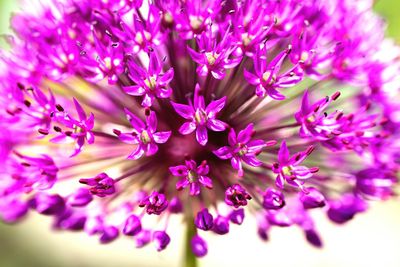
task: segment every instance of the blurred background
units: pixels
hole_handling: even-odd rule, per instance
[[[317,227],[321,234],[325,245],[324,249],[314,249],[305,242],[303,234],[299,229],[273,229],[268,243],[261,242],[256,235],[255,221],[248,217],[242,227],[232,227],[231,232],[228,236],[204,236],[209,243],[209,253],[206,258],[200,260],[200,266],[206,266],[210,267],[223,265],[232,267],[241,266],[272,266],[276,267],[285,266],[329,267],[337,266],[366,267],[373,266],[396,267],[400,266],[400,205],[397,200],[384,203],[372,203],[372,208],[368,213],[359,215],[352,221],[344,226],[339,226],[329,223],[323,214],[317,213],[313,214],[317,222]],[[50,219],[32,214],[28,219],[17,225],[5,225],[0,222],[0,267],[18,267],[22,266],[35,267],[106,267],[111,266],[126,267],[131,266],[144,267],[181,266],[181,261],[183,254],[183,236],[184,230],[180,225],[179,219],[175,219],[169,229],[176,230],[169,233],[175,237],[167,250],[161,253],[157,253],[154,247],[150,246],[140,250],[135,249],[133,241],[126,238],[121,238],[117,241],[108,245],[99,245],[96,237],[89,237],[81,233],[54,232],[50,230]],[[388,22],[387,35],[400,42],[400,0],[377,0],[375,5],[376,11],[383,15]],[[17,9],[17,0],[0,0],[0,34],[9,32],[8,26],[11,12]]]

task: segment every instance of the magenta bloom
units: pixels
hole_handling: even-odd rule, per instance
[[[65,112],[61,106],[59,106],[59,112],[55,113],[54,117],[55,122],[59,123],[62,125],[72,130],[63,131],[60,127],[55,126],[54,130],[59,134],[55,137],[49,141],[56,143],[68,143],[75,142],[75,149],[71,157],[75,156],[80,153],[81,150],[86,141],[89,145],[94,143],[94,135],[91,131],[94,126],[94,116],[92,112],[88,118],[80,103],[74,98],[73,100],[77,114],[79,119],[74,118]]]
[[[172,79],[174,73],[172,67],[166,72],[162,74],[162,66],[159,61],[155,53],[150,53],[149,66],[147,70],[145,70],[138,66],[134,62],[130,62],[129,67],[130,69],[129,76],[136,85],[133,85],[124,87],[125,92],[131,95],[136,96],[143,96],[143,100],[141,105],[145,107],[151,107],[153,104],[155,98],[169,98],[172,92],[171,88],[168,87],[168,85]]]
[[[140,207],[145,207],[145,209],[148,214],[152,214],[159,215],[168,207],[168,201],[165,196],[164,194],[154,191],[148,196],[144,199],[140,201],[139,206]]]
[[[190,195],[200,195],[200,185],[212,189],[212,180],[207,176],[209,172],[209,167],[206,161],[203,161],[198,167],[195,161],[191,160],[186,160],[184,165],[180,165],[168,168],[174,176],[183,177],[182,179],[177,182],[176,187],[177,190],[181,190],[190,185]]]
[[[130,110],[125,109],[126,115],[134,130],[132,133],[122,133],[118,130],[114,130],[114,132],[118,137],[122,141],[129,144],[138,144],[137,148],[128,156],[128,159],[136,160],[140,158],[145,152],[147,156],[151,156],[158,152],[158,148],[157,144],[162,144],[168,141],[171,134],[171,131],[160,132],[156,132],[157,126],[157,118],[154,112],[150,112],[146,118],[146,124],[139,118],[129,111]]]
[[[274,144],[276,142],[266,142],[262,140],[252,140],[252,137],[255,133],[253,129],[253,124],[249,124],[244,130],[239,131],[238,136],[232,127],[229,133],[228,140],[229,146],[222,147],[212,152],[221,159],[231,159],[231,164],[234,169],[238,171],[239,178],[244,175],[244,173],[242,165],[242,161],[249,165],[254,167],[258,167],[262,165],[262,162],[255,157],[260,153],[261,153],[263,148]]]
[[[231,54],[236,47],[234,46],[235,44],[229,37],[229,30],[227,30],[222,37],[222,40],[216,44],[216,40],[211,37],[209,33],[205,32],[201,34],[197,41],[200,51],[199,53],[188,47],[188,51],[195,62],[199,64],[196,70],[197,74],[201,76],[206,76],[210,74],[216,79],[223,79],[225,76],[225,70],[232,68],[238,65],[242,58],[238,57],[230,58]]]
[[[225,203],[230,206],[234,206],[236,208],[247,205],[248,200],[251,200],[251,197],[247,192],[242,186],[238,184],[234,184],[225,191]]]
[[[276,89],[282,88],[286,88],[294,86],[302,80],[302,76],[300,70],[298,66],[293,67],[282,74],[279,74],[282,64],[287,55],[290,53],[290,48],[278,54],[272,61],[267,64],[265,55],[266,53],[266,45],[262,49],[258,49],[254,57],[254,66],[255,74],[250,72],[245,69],[244,71],[244,75],[247,81],[252,85],[257,86],[255,92],[258,97],[262,97],[269,96],[276,100],[282,100],[286,98]]]
[[[310,168],[303,166],[299,166],[312,152],[314,149],[313,147],[309,147],[306,151],[297,153],[290,157],[289,151],[285,141],[282,141],[281,147],[280,147],[278,155],[278,162],[273,164],[273,169],[274,173],[277,173],[276,182],[276,186],[281,189],[285,188],[284,187],[284,183],[286,182],[291,185],[299,187],[303,190],[307,190],[303,186],[305,180],[311,178],[313,174],[318,171],[318,168]]]
[[[217,114],[222,110],[225,105],[226,97],[213,101],[206,106],[205,107],[205,103],[204,96],[200,95],[200,87],[197,83],[196,86],[194,96],[194,103],[190,102],[189,101],[189,105],[179,104],[171,101],[171,103],[176,112],[181,116],[186,119],[190,120],[189,122],[185,122],[179,129],[179,132],[184,135],[190,134],[196,129],[196,141],[203,146],[207,145],[208,140],[208,136],[207,129],[218,132],[226,130],[226,124],[220,120],[216,119]]]
[[[115,182],[114,179],[110,178],[106,173],[102,173],[93,178],[83,178],[79,180],[79,182],[86,185],[91,186],[89,190],[93,195],[95,195],[99,197],[103,197],[114,194],[115,192],[115,185],[114,187]]]
[[[186,0],[178,1],[156,0],[116,0],[64,1],[39,1],[21,9],[11,19],[12,34],[6,37],[7,49],[0,49],[0,220],[13,224],[34,213],[45,215],[56,231],[80,231],[97,238],[104,245],[121,238],[130,238],[137,249],[150,245],[159,253],[185,238],[185,263],[196,266],[195,257],[204,257],[216,247],[208,239],[208,235],[229,235],[253,215],[257,224],[255,230],[263,241],[269,240],[269,231],[275,227],[297,227],[303,232],[305,241],[315,247],[323,247],[323,238],[311,213],[325,213],[332,223],[344,224],[368,209],[370,200],[385,200],[396,196],[400,166],[400,84],[398,79],[400,50],[396,44],[385,39],[383,20],[373,12],[373,1],[331,1]],[[231,241],[244,250],[249,249],[246,240]]]

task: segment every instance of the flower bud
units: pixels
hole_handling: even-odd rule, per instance
[[[263,207],[266,209],[270,209],[274,210],[282,208],[285,204],[284,196],[282,192],[278,190],[272,188],[268,188],[266,192],[263,195]]]
[[[323,195],[316,189],[312,187],[308,188],[307,187],[307,192],[306,194],[303,190],[299,193],[300,197],[300,201],[301,201],[305,209],[318,208],[325,206],[325,199]]]
[[[127,218],[123,229],[123,234],[129,236],[134,236],[140,232],[142,228],[140,218],[137,216],[133,214]]]
[[[165,249],[168,245],[170,242],[170,238],[168,234],[164,231],[155,231],[153,234],[153,240],[155,243],[155,244],[157,251],[161,251]]]
[[[204,209],[197,213],[197,215],[195,219],[195,226],[199,229],[206,231],[210,230],[213,226],[213,217],[209,212],[207,208]]]
[[[207,243],[200,237],[201,236],[196,235],[192,238],[191,242],[191,246],[193,254],[197,257],[202,257],[206,255],[208,251]]]

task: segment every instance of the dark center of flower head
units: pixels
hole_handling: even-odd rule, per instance
[[[97,234],[101,243],[111,242],[121,234],[133,236],[138,248],[152,241],[159,252],[170,244],[169,218],[174,214],[180,214],[188,225],[188,243],[197,257],[207,254],[208,247],[202,231],[224,235],[251,214],[256,217],[260,236],[265,240],[271,227],[296,225],[302,227],[309,242],[317,247],[321,243],[308,210],[325,207],[332,222],[344,223],[368,208],[364,199],[386,199],[394,195],[399,168],[398,153],[399,123],[395,120],[399,105],[381,88],[397,81],[388,74],[399,68],[398,63],[380,56],[381,23],[376,23],[370,10],[364,8],[360,11],[344,1],[335,0],[331,3],[280,1],[266,5],[260,1],[153,1],[70,1],[59,3],[60,11],[43,5],[42,17],[21,13],[12,23],[17,34],[10,51],[1,51],[0,96],[0,144],[5,144],[0,154],[0,163],[4,164],[0,194],[0,216],[10,222],[22,218],[30,209],[55,218],[55,228],[86,231],[91,235]],[[342,94],[347,104],[341,111],[338,91],[351,86],[351,93]],[[160,220],[145,220],[144,216],[159,216]],[[70,190],[64,183],[66,179],[74,185]],[[353,21],[365,21],[369,25],[358,25]],[[377,32],[376,38],[370,38],[371,32]],[[313,161],[320,167],[309,167]]]

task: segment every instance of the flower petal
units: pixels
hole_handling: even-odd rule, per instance
[[[154,141],[159,144],[161,144],[167,142],[171,135],[171,131],[166,131],[164,132],[157,132],[153,134]]]
[[[205,146],[208,141],[208,137],[207,128],[204,126],[201,125],[197,127],[196,134],[196,140],[203,146]]]
[[[290,154],[286,144],[285,140],[283,140],[280,149],[278,153],[278,159],[280,164],[283,165],[288,162]]]
[[[142,146],[140,145],[138,145],[136,149],[126,158],[129,159],[135,160],[139,159],[144,153],[144,150]]]
[[[218,132],[223,131],[226,129],[226,124],[223,122],[219,120],[215,119],[209,119],[207,122],[206,126],[211,130],[216,131]]]
[[[222,110],[225,105],[226,101],[226,96],[223,97],[217,100],[215,100],[210,103],[205,110],[209,118],[215,118],[216,114]]]
[[[192,133],[196,128],[196,124],[193,122],[186,122],[179,128],[179,132],[184,135],[186,135]]]
[[[186,119],[192,119],[195,113],[192,107],[188,105],[181,104],[171,101],[171,103],[175,111],[181,116]]]
[[[232,158],[231,148],[227,146],[225,146],[218,149],[219,150],[214,150],[213,153],[218,157],[221,159],[227,159]]]
[[[211,179],[209,177],[205,176],[201,176],[203,175],[199,176],[199,182],[204,186],[210,189],[214,188],[213,187],[213,184]]]
[[[132,86],[127,86],[123,87],[124,90],[127,94],[135,96],[141,96],[145,93],[145,89],[142,86],[138,85],[134,85]]]

